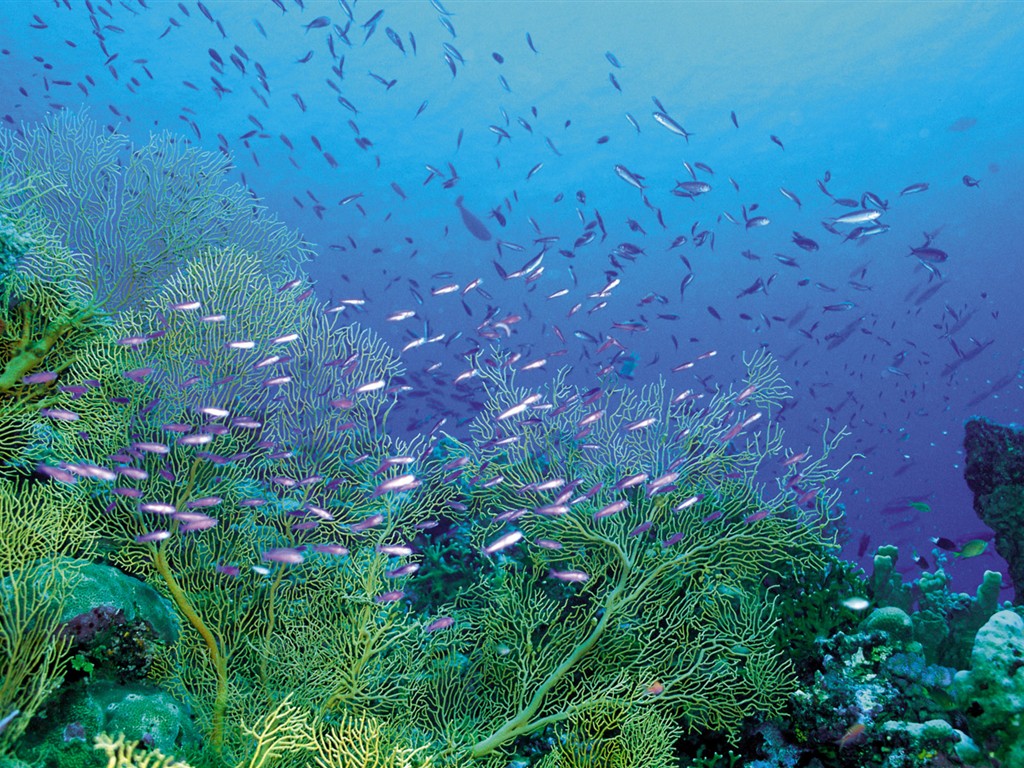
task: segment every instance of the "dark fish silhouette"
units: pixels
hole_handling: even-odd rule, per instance
[[[304,26],[305,30],[307,33],[312,29],[320,29],[329,26],[331,22],[327,16],[319,16]]]
[[[454,203],[459,210],[465,226],[473,236],[482,241],[487,241],[491,239],[491,234],[483,222],[475,215],[464,207],[462,203],[464,196],[459,196]]]
[[[977,119],[972,117],[961,117],[952,123],[948,128],[949,131],[956,132],[963,132],[968,130],[974,126],[977,122]]]

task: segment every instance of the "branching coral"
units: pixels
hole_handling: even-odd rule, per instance
[[[105,734],[101,734],[96,739],[94,745],[95,749],[104,753],[108,759],[107,768],[191,768],[188,764],[174,759],[161,753],[158,749],[148,749],[141,747],[137,741],[127,742],[123,734],[114,739]]]
[[[289,694],[255,727],[251,728],[243,725],[242,730],[255,741],[250,758],[240,763],[237,768],[267,768],[279,763],[282,757],[297,752],[306,752],[314,747],[307,714],[291,704]]]
[[[371,716],[349,716],[343,717],[337,725],[317,727],[314,737],[318,752],[315,758],[315,768],[434,768],[429,744],[413,745],[405,734],[399,733],[382,721]]]

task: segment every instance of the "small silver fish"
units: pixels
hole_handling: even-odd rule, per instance
[[[694,134],[687,131],[676,121],[664,112],[656,111],[651,114],[656,121],[670,131],[678,135],[682,136],[688,141],[689,136]]]
[[[923,192],[929,189],[929,183],[915,183],[904,188],[900,193],[901,196]]]
[[[636,175],[623,165],[619,164],[614,166],[615,173],[622,179],[639,190],[643,190],[647,187],[643,182],[643,176]]]
[[[522,540],[523,536],[522,531],[513,531],[500,537],[484,548],[483,553],[489,555],[511,546]]]
[[[1,719],[0,720],[0,733],[2,733],[10,723],[20,714],[20,710],[14,708],[12,711]]]
[[[882,215],[882,211],[875,209],[860,209],[832,219],[832,223],[841,224],[854,224],[868,222],[876,220]]]
[[[790,200],[797,204],[798,208],[802,208],[802,204],[799,198],[793,192],[783,187],[779,188],[781,194]]]

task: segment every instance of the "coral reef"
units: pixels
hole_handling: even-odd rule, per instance
[[[853,603],[862,615],[844,606],[846,621],[825,627],[816,642],[818,668],[808,667],[778,735],[765,734],[758,749],[786,764],[779,752],[796,747],[802,766],[813,758],[829,768],[932,768],[949,765],[993,766],[986,746],[1011,723],[1005,700],[991,706],[988,729],[974,717],[983,713],[977,702],[993,674],[1005,675],[1013,661],[1014,644],[1002,637],[998,648],[989,629],[995,617],[1007,613],[998,602],[1001,575],[988,571],[974,596],[950,591],[948,574],[941,568],[906,584],[895,570],[899,550],[891,546],[879,547],[871,576],[860,574],[860,589],[854,592],[868,597]],[[846,600],[856,577],[821,584],[836,603]],[[978,666],[977,685],[970,683],[972,673],[957,671],[969,666]],[[805,598],[811,606],[826,598]]]
[[[558,374],[545,387],[524,387],[498,351],[477,361],[487,398],[464,440],[438,433],[400,441],[387,429],[403,369],[399,357],[376,335],[317,302],[299,268],[306,247],[219,178],[222,163],[162,137],[134,153],[115,136],[98,138],[85,120],[66,115],[0,144],[4,322],[0,332],[0,434],[17,438],[4,443],[0,487],[0,766],[86,765],[105,754],[110,766],[363,766],[601,768],[740,765],[917,768],[983,755],[968,738],[1003,756],[1016,756],[1018,733],[1001,729],[1017,700],[983,701],[987,683],[1008,678],[1014,661],[996,656],[998,640],[1015,648],[1019,632],[998,610],[999,574],[987,574],[975,597],[953,594],[942,568],[906,585],[895,572],[896,548],[880,548],[870,578],[835,557],[843,429],[827,428],[819,446],[795,453],[772,417],[790,395],[773,358],[762,349],[745,360],[743,379],[701,399],[659,383],[635,390],[612,381],[585,392]],[[113,268],[137,252],[137,270],[129,277]],[[56,263],[72,268],[67,284],[48,278]],[[59,174],[45,158],[68,161]]]

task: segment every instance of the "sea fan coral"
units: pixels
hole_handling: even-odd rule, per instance
[[[6,205],[43,218],[81,265],[91,292],[109,313],[134,307],[199,250],[231,245],[261,255],[268,276],[289,275],[311,255],[308,247],[296,234],[267,214],[240,185],[228,185],[223,177],[229,164],[220,154],[193,149],[171,134],[155,135],[146,146],[134,149],[120,133],[103,134],[97,124],[82,115],[64,110],[18,132],[0,131],[0,187],[7,188]]]

